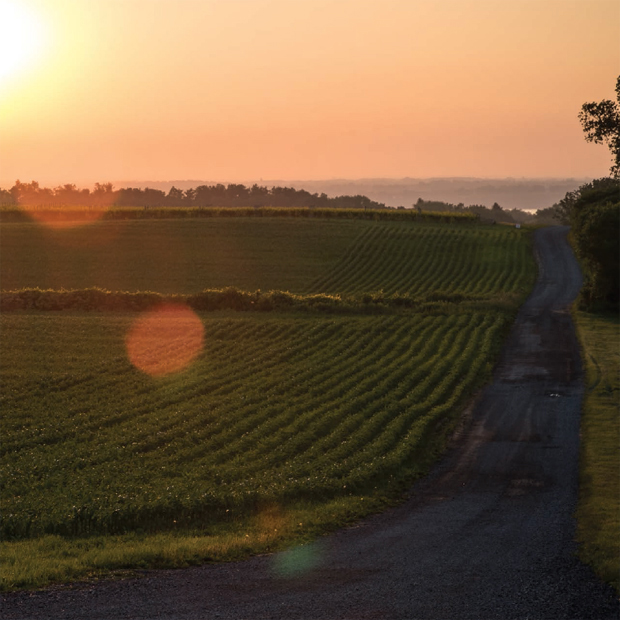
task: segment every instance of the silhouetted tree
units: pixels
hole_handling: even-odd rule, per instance
[[[17,204],[14,197],[9,190],[0,189],[0,205],[15,205]]]
[[[607,99],[597,103],[584,103],[579,114],[579,119],[586,136],[586,141],[600,144],[607,144],[615,161],[611,168],[611,175],[617,178],[620,174],[620,75],[616,83],[616,102]]]
[[[169,191],[167,197],[166,203],[170,206],[181,206],[184,204],[184,200],[185,196],[183,190],[178,189],[174,186],[172,186]]]
[[[196,194],[196,190],[192,188],[188,188],[190,189],[185,190],[183,201],[187,206],[193,206],[195,203]]]
[[[365,196],[341,196],[330,199],[325,193],[319,194],[287,187],[274,187],[270,189],[254,184],[250,189],[241,184],[217,184],[213,186],[203,185],[183,191],[173,186],[167,194],[161,190],[150,188],[122,188],[116,191],[111,183],[96,183],[93,191],[86,189],[79,189],[73,184],[66,184],[57,187],[53,190],[40,187],[38,182],[22,183],[18,179],[10,191],[3,190],[7,195],[0,194],[1,204],[41,205],[124,206],[151,207],[167,206],[230,207],[246,207],[255,206],[358,208],[385,209],[385,205],[371,200]]]

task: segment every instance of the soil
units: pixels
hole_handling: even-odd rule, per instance
[[[481,394],[449,452],[429,476],[414,487],[408,500],[401,506],[292,552],[258,557],[243,562],[170,571],[146,571],[141,578],[33,592],[14,593],[3,596],[1,615],[5,619],[174,620],[235,619],[457,619],[608,619],[620,617],[618,597],[576,558],[574,513],[577,497],[580,408],[584,388],[579,349],[568,307],[580,289],[582,275],[566,240],[567,228],[553,227],[538,230],[534,237],[540,275],[533,291],[519,313],[491,383]]]

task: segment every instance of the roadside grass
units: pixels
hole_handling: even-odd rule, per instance
[[[0,578],[0,590],[29,589],[75,580],[83,581],[135,574],[138,569],[180,568],[203,563],[241,560],[255,554],[270,553],[306,543],[323,533],[344,525],[386,505],[384,501],[375,501],[357,496],[337,499],[320,506],[289,506],[283,509],[275,505],[267,506],[256,514],[213,526],[209,532],[169,532],[154,534],[134,532],[123,535],[68,538],[52,535],[0,545],[0,558],[3,568]]]
[[[353,494],[318,503],[293,502],[283,505],[268,503],[250,515],[242,515],[230,521],[216,523],[205,531],[191,530],[151,534],[132,532],[122,535],[79,537],[64,537],[56,535],[45,535],[39,538],[0,543],[0,592],[46,588],[51,585],[90,582],[99,580],[141,576],[143,569],[175,569],[208,563],[240,561],[256,555],[285,552],[271,558],[271,570],[279,577],[297,576],[307,562],[315,566],[322,563],[320,547],[314,544],[322,536],[400,503],[406,490],[416,478],[403,478],[388,487],[382,487],[364,495]],[[456,419],[429,443],[425,458],[419,460],[417,477],[423,475],[444,447],[447,438],[456,423]]]
[[[620,592],[620,449],[620,321],[617,315],[573,312],[581,344],[586,373],[586,390],[582,412],[581,431],[580,478],[579,501],[577,511],[577,538],[580,545],[580,556],[583,561],[591,565],[598,575]]]

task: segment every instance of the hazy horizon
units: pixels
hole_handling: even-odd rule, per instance
[[[112,183],[117,190],[119,187],[142,186],[150,183],[172,185],[176,183],[185,185],[195,183],[208,185],[238,183],[246,185],[250,184],[267,185],[280,183],[355,182],[363,183],[371,181],[392,183],[402,181],[435,181],[439,180],[505,181],[509,182],[522,181],[570,181],[587,182],[600,177],[591,175],[579,176],[562,175],[552,176],[482,176],[439,175],[435,176],[383,176],[304,178],[219,178],[209,179],[195,178],[120,179],[97,178],[79,181],[69,178],[65,179],[33,178],[26,177],[13,179],[0,179],[0,189],[10,189],[18,180],[23,183],[38,182],[40,186],[54,188],[68,183],[73,184],[80,188],[87,188],[92,189],[96,183]],[[604,172],[601,176],[606,177]]]

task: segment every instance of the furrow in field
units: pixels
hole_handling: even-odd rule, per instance
[[[146,379],[125,364],[125,388],[129,387],[133,396],[142,396],[133,408],[127,408],[126,397],[123,391],[110,390],[110,396],[104,401],[107,409],[120,409],[125,412],[121,415],[117,414],[107,418],[97,417],[96,428],[87,428],[83,430],[98,430],[102,427],[116,425],[128,417],[148,415],[155,405],[148,397],[153,391],[157,384],[150,379]],[[199,396],[205,392],[214,393],[225,390],[231,391],[231,378],[224,373],[214,383],[205,385],[204,377],[194,377],[194,383],[172,384],[166,389],[155,390],[159,406],[164,408],[184,403],[197,395]],[[285,324],[276,325],[266,334],[262,328],[254,337],[250,337],[246,347],[231,351],[230,343],[226,345],[231,354],[226,361],[234,363],[246,359],[253,359],[264,368],[266,362],[277,363],[274,359],[269,360],[272,352],[260,346],[261,335],[272,343],[290,339],[290,335],[295,328],[291,325],[287,328]],[[91,400],[95,401],[94,406],[100,405],[100,398],[95,394],[103,388],[107,390],[114,386],[102,380],[99,390],[94,391],[87,385],[83,393],[71,394],[66,397],[74,401],[78,397],[82,408]],[[67,404],[61,398],[54,401],[61,412]],[[252,370],[250,365],[246,370],[246,374],[251,374]],[[243,381],[245,377],[237,375],[237,381]],[[59,426],[64,427],[64,419]],[[107,373],[102,373],[102,377],[106,377]],[[127,386],[128,374],[130,382]],[[135,381],[131,384],[131,376]]]
[[[423,414],[445,403],[448,394],[453,400],[459,391],[459,386],[467,385],[464,380],[476,359],[475,350],[486,337],[486,330],[491,327],[491,321],[486,321],[475,328],[472,340],[462,349],[463,339],[457,337],[453,344],[453,352],[445,358],[446,363],[441,364],[441,372],[436,374],[430,386],[431,391],[426,395],[421,394],[418,401],[405,408],[399,403],[394,403],[390,410],[377,420],[373,432],[364,425],[363,432],[367,441],[350,446],[348,450],[337,451],[325,456],[338,465],[342,464],[342,471],[348,470],[344,460],[354,455],[356,460],[363,462],[366,457],[372,458],[376,456],[387,455],[398,445],[412,423]]]
[[[341,292],[347,287],[342,284],[351,278],[351,270],[357,270],[359,263],[363,262],[365,257],[369,260],[370,254],[364,250],[372,244],[373,240],[382,234],[382,228],[375,226],[371,226],[358,236],[345,256],[341,259],[337,265],[324,276],[312,283],[309,288],[310,292],[318,293]]]
[[[335,462],[362,448],[364,439],[369,439],[381,431],[382,426],[394,415],[402,412],[402,407],[397,404],[396,400],[406,390],[404,386],[394,394],[389,394],[394,388],[394,378],[390,377],[383,385],[377,384],[377,396],[365,402],[365,407],[358,407],[356,402],[348,410],[348,416],[344,417],[342,422],[332,433],[313,445],[310,453],[321,454],[321,459]],[[448,369],[458,363],[455,352],[467,337],[456,327],[448,332],[442,332],[442,344],[420,369],[419,377],[423,378],[421,383],[413,389],[414,406],[409,409],[409,414],[419,412],[432,407],[438,397],[443,396],[443,391],[435,389]],[[346,436],[346,445],[341,441]],[[388,410],[384,410],[387,404]]]
[[[413,348],[419,348],[420,339],[428,332],[428,328],[417,336],[414,342],[403,340],[397,335],[385,343],[390,352],[379,349],[370,350],[359,363],[359,368],[345,368],[336,376],[337,384],[331,388],[321,382],[314,382],[318,389],[315,394],[299,403],[294,412],[281,406],[278,416],[271,418],[266,426],[256,428],[244,438],[244,445],[234,443],[228,453],[241,455],[238,463],[246,467],[252,462],[259,462],[263,465],[280,460],[283,449],[288,453],[300,453],[311,446],[324,432],[325,427],[336,423],[340,414],[335,414],[341,407],[343,403],[349,403],[355,409],[364,406],[358,395],[363,393],[366,404],[375,398],[365,382],[368,367],[376,367],[379,361],[381,370],[373,381],[393,384],[401,377],[393,373],[410,359]],[[270,405],[269,410],[273,413],[277,413],[278,409],[273,410]]]
[[[325,364],[325,356],[320,356],[308,365],[304,364],[305,370],[291,378],[283,377],[281,385],[274,383],[271,388],[264,389],[261,411],[252,419],[243,419],[244,428],[251,427],[244,433],[239,433],[239,429],[231,426],[229,413],[223,412],[222,421],[226,423],[223,436],[216,436],[214,440],[226,442],[217,452],[219,462],[226,460],[229,454],[245,453],[252,444],[255,432],[272,437],[282,423],[281,419],[273,414],[278,410],[272,403],[274,399],[283,403],[296,402],[295,408],[283,407],[283,414],[289,417],[298,415],[304,408],[306,401],[318,398],[328,400],[332,397],[329,382],[335,386],[331,390],[344,390],[341,384],[357,374],[367,371],[366,360],[373,338],[372,334],[363,342],[355,342],[345,346],[341,354],[334,357],[331,353],[326,358],[331,363]],[[204,454],[212,453],[212,436],[188,458],[194,459]],[[387,350],[398,339],[403,328],[394,331],[381,346]],[[312,385],[320,386],[316,395],[312,394]],[[345,366],[345,370],[338,373],[338,368]],[[322,365],[326,369],[318,371]],[[297,385],[306,386],[300,389]]]
[[[200,376],[194,378],[193,386],[186,383],[171,385],[172,391],[152,389],[157,385],[148,379],[149,391],[137,403],[129,407],[126,401],[127,390],[121,391],[119,399],[104,402],[105,409],[114,409],[114,405],[119,406],[114,416],[98,417],[94,427],[82,430],[98,431],[99,436],[104,428],[109,428],[109,433],[115,435],[121,433],[126,436],[133,424],[142,417],[149,418],[154,410],[163,410],[181,405],[185,405],[193,399],[203,397],[206,393],[215,398],[234,391],[250,376],[255,373],[255,368],[260,367],[264,373],[278,363],[268,348],[260,345],[262,340],[258,333],[256,338],[250,338],[246,346],[238,348],[241,352],[234,360],[231,355],[226,361],[232,374],[225,371],[218,374],[214,383],[205,385],[204,378]],[[294,325],[283,332],[283,325],[276,323],[275,330],[271,330],[266,334],[261,330],[270,342],[274,341],[274,332],[280,332],[278,340],[289,341]],[[72,399],[86,400],[91,397],[100,400],[93,395],[97,393],[75,394]],[[300,351],[307,350],[308,344],[300,342],[297,346]],[[244,362],[245,368],[236,369],[236,364]],[[70,434],[77,434],[77,429],[72,428]],[[253,364],[247,364],[247,359],[252,360]],[[50,437],[43,437],[49,443]],[[37,436],[37,444],[42,442]],[[129,428],[123,428],[125,422]],[[56,402],[56,406],[64,404]]]
[[[355,381],[325,403],[322,407],[315,411],[310,409],[309,416],[303,416],[290,427],[285,429],[285,442],[280,442],[272,448],[268,439],[264,441],[258,456],[263,452],[268,452],[270,460],[275,462],[284,454],[291,456],[298,454],[303,459],[308,457],[302,450],[308,450],[308,455],[320,456],[326,449],[325,439],[328,435],[336,438],[331,443],[335,445],[341,443],[337,435],[347,428],[355,428],[359,418],[370,417],[376,408],[381,405],[381,399],[391,390],[399,392],[397,386],[405,375],[411,375],[410,365],[425,360],[426,364],[420,364],[419,372],[423,374],[429,366],[428,350],[437,344],[435,335],[428,346],[412,354],[417,343],[411,343],[390,360],[381,359],[383,371],[381,376],[371,379]],[[329,429],[339,427],[338,433],[334,433]],[[407,389],[408,381],[399,389]]]

